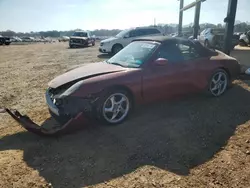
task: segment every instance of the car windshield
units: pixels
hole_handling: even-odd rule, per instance
[[[127,29],[122,31],[115,36],[118,38],[122,38],[127,34],[129,30]]]
[[[75,34],[74,32],[72,36],[85,37],[87,37],[88,36],[86,32],[75,32]]]
[[[159,45],[159,43],[148,42],[140,41],[136,41],[138,42],[133,42],[131,43],[115,55],[113,57],[106,61],[108,63],[118,65],[124,67],[133,68],[137,68],[141,66],[152,54],[154,51]]]

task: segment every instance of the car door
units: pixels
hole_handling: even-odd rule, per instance
[[[189,49],[191,44],[166,44],[160,48],[156,55],[153,59],[161,58],[168,59],[167,65],[161,66],[154,65],[152,62],[148,64],[150,64],[145,70],[143,74],[143,92],[145,100],[149,102],[161,100],[175,97],[195,92],[197,88],[195,84],[197,80],[198,76],[196,73],[197,64],[201,61],[199,54]]]

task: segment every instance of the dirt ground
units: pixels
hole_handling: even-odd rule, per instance
[[[250,81],[243,81],[237,80],[232,88],[223,96],[219,98],[208,98],[204,96],[195,96],[180,100],[151,105],[146,108],[138,108],[126,123],[116,127],[95,126],[86,128],[77,133],[54,138],[43,138],[27,132],[23,129],[6,114],[0,114],[0,187],[43,187],[68,188],[89,186],[97,188],[130,187],[144,188],[159,187],[245,187],[250,187]],[[21,112],[27,114],[36,122],[40,124],[49,119],[44,94],[47,84],[50,80],[73,66],[86,62],[102,61],[105,56],[98,57],[98,46],[94,47],[75,49],[68,49],[67,43],[14,45],[0,47],[0,106],[16,108]]]

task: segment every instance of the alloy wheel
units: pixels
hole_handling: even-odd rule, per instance
[[[127,96],[122,93],[114,93],[107,98],[103,105],[103,107],[102,111],[104,119],[109,123],[113,124],[118,123],[124,120],[128,114],[130,107],[130,102]]]
[[[210,91],[213,96],[219,96],[223,94],[227,88],[228,82],[228,78],[226,73],[222,71],[218,71],[220,72],[215,73],[212,77],[210,84]]]

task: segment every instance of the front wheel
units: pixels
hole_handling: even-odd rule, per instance
[[[130,112],[132,107],[131,98],[127,92],[122,90],[112,90],[108,92],[102,97],[101,98],[98,107],[99,118],[106,124],[112,125],[116,125],[122,123],[128,116]]]
[[[225,92],[230,84],[229,76],[226,71],[225,71],[222,69],[217,69],[212,75],[209,81],[208,86],[208,91],[207,91],[209,95],[214,97],[218,97],[225,93]]]

